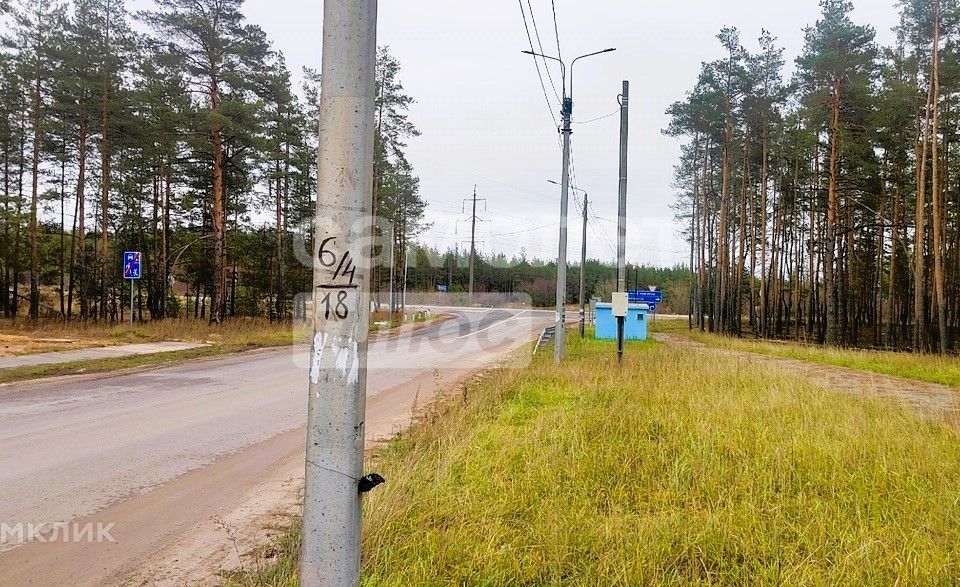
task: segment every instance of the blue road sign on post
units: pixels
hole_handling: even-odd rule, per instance
[[[139,280],[141,277],[141,251],[125,251],[123,257],[123,278],[130,280],[130,326],[133,327],[134,305],[134,290],[133,286],[134,280]]]
[[[124,252],[123,261],[123,278],[132,280],[141,278],[141,252],[137,251],[129,251]]]
[[[662,291],[632,290],[628,290],[629,303],[644,303],[653,306],[662,302],[663,296]]]

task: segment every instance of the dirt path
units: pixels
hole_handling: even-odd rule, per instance
[[[854,369],[731,349],[718,348],[692,340],[682,335],[667,333],[658,333],[653,336],[659,341],[734,357],[759,367],[769,366],[791,373],[807,377],[817,384],[830,389],[859,396],[868,395],[890,399],[911,407],[924,417],[944,421],[960,429],[960,390],[949,386],[863,371]]]

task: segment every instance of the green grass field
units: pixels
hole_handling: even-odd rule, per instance
[[[741,339],[687,329],[687,321],[678,321],[664,321],[656,327],[658,331],[678,333],[710,346],[763,354],[813,362],[946,385],[960,387],[960,357],[900,352],[845,349],[812,345],[750,339]]]
[[[858,399],[817,388],[800,378],[771,371],[755,372],[733,359],[657,343],[629,345],[623,367],[617,367],[611,345],[570,337],[569,361],[557,369],[544,352],[529,369],[495,371],[469,390],[428,413],[420,425],[387,447],[367,469],[381,472],[388,481],[365,502],[363,582],[368,585],[472,584],[490,585],[559,584],[950,584],[960,578],[960,440],[953,430],[881,400]],[[295,527],[260,572],[231,576],[239,584],[295,585],[297,536]]]

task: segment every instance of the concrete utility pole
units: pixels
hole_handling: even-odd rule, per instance
[[[307,425],[306,464],[300,582],[303,586],[336,586],[359,584],[361,494],[383,480],[376,476],[363,477],[364,428],[367,366],[367,341],[370,307],[371,219],[373,179],[377,0],[324,0],[322,60],[323,87],[321,91],[318,172],[318,195],[316,207],[313,308],[314,336],[312,342]]]
[[[629,82],[625,79],[622,84],[622,93],[620,97],[620,111],[619,186],[618,238],[618,278],[617,287],[618,291],[627,291],[625,258],[626,252],[626,213],[627,191],[627,164],[628,142],[628,118]]]
[[[560,363],[563,359],[565,354],[565,318],[567,251],[569,182],[570,140],[571,132],[572,98],[564,97],[562,111],[562,124],[561,128],[563,149],[562,162],[559,246],[557,268],[556,307],[555,313],[554,358],[556,363]]]
[[[627,278],[625,257],[626,253],[626,213],[627,179],[628,118],[629,90],[629,82],[624,80],[622,84],[622,92],[620,96],[620,131],[618,205],[618,259],[617,263],[618,277],[617,291],[622,296],[627,297]],[[624,345],[625,316],[617,316],[618,361],[622,360]],[[629,298],[627,298],[627,308],[629,305]]]
[[[573,105],[573,68],[578,60],[600,54],[615,51],[614,47],[575,57],[570,63],[570,74],[569,92],[566,80],[566,66],[561,58],[523,50],[522,53],[560,62],[563,91],[561,132],[563,139],[560,216],[559,250],[558,254],[554,346],[555,363],[561,363],[565,354],[565,329],[566,268],[568,221],[569,179],[571,121]]]
[[[390,261],[389,278],[389,318],[392,322],[395,311],[395,253],[396,229],[396,224],[394,221],[391,225]]]
[[[405,321],[406,315],[406,304],[407,286],[409,263],[409,245],[404,245],[404,260],[403,283],[401,302],[401,308],[402,320]]]
[[[469,268],[469,286],[468,290],[471,303],[474,298],[474,276],[476,249],[475,233],[477,218],[476,209],[478,201],[486,202],[486,198],[477,198],[476,185],[475,185],[472,197],[464,199],[464,207],[466,202],[472,202],[471,227],[470,249]]]
[[[582,227],[582,235],[581,258],[580,273],[579,296],[580,311],[579,318],[580,322],[579,326],[581,339],[585,337],[586,302],[585,299],[585,279],[587,239],[588,207],[588,194],[584,192]]]

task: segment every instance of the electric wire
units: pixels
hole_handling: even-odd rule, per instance
[[[562,55],[561,51],[557,20],[555,2],[555,0],[551,0],[551,6],[553,17],[554,27],[557,46],[558,52],[558,58],[562,59]]]
[[[535,14],[532,5],[531,0],[527,0],[528,10],[529,8],[531,22],[538,45],[540,54],[545,55],[546,54],[535,18]],[[562,99],[560,94],[557,90],[550,70],[548,60],[542,57],[547,76],[558,100],[562,103]],[[564,96],[566,89],[564,86]]]
[[[605,119],[611,117],[620,113],[620,108],[608,114],[594,118],[582,121],[572,121],[571,124],[586,124],[594,122]]]
[[[534,61],[537,73],[550,114],[555,126],[559,125],[556,115],[553,109],[553,104],[550,98],[544,82],[542,73],[540,67],[540,60],[534,55]],[[531,52],[536,52],[534,46],[522,0],[517,0],[520,7],[526,33],[530,47]],[[548,68],[545,66],[549,78],[550,73]],[[554,93],[556,93],[556,89],[554,86]],[[551,83],[552,86],[552,78]]]

